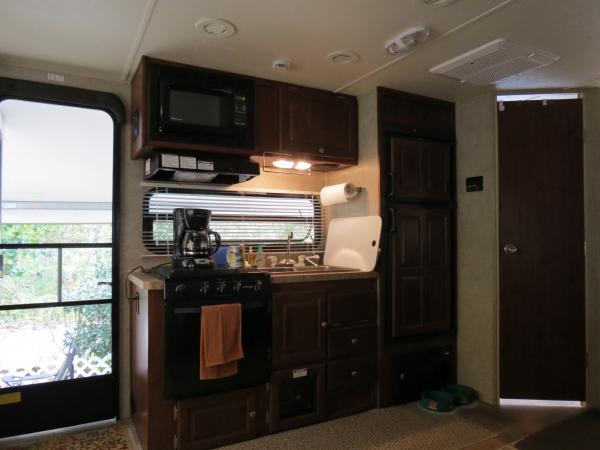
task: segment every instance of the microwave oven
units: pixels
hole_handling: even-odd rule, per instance
[[[150,64],[148,68],[150,102],[149,107],[149,131],[150,139],[216,147],[228,147],[250,149],[254,149],[254,83],[252,79],[218,72],[179,66],[173,66],[158,64]]]

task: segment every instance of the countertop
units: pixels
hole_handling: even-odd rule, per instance
[[[361,279],[376,278],[379,274],[374,271],[367,272],[366,271],[342,271],[338,272],[332,271],[315,273],[313,272],[306,273],[298,272],[271,273],[271,284],[278,284],[304,282],[312,282],[355,279]],[[162,290],[164,287],[164,280],[160,277],[152,273],[146,273],[141,270],[137,270],[128,275],[128,280],[138,288],[146,290]]]

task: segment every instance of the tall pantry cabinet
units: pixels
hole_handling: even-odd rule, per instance
[[[456,380],[455,216],[455,144],[454,103],[387,89],[378,88],[378,114],[381,181],[381,214],[385,224],[382,239],[382,262],[381,266],[384,334],[381,338],[385,343],[379,372],[383,374],[380,396],[383,405],[417,400],[422,390],[434,388]]]

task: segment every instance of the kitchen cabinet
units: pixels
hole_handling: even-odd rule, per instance
[[[200,450],[213,448],[257,437],[257,422],[259,418],[257,414],[257,393],[255,388],[228,392],[221,394],[200,397],[179,401],[177,405],[177,427],[176,448],[182,450]]]
[[[273,364],[275,368],[299,364],[303,364],[322,361],[326,355],[326,293],[320,290],[307,288],[309,289],[296,289],[291,292],[285,291],[279,292],[275,291],[273,295]]]
[[[445,385],[454,383],[456,378],[455,352],[452,344],[440,346],[426,346],[422,348],[414,348],[399,352],[393,356],[392,371],[392,397],[395,403],[405,403],[419,400],[424,390],[439,389]]]
[[[311,162],[314,170],[330,170],[358,164],[358,143],[357,101],[355,97],[316,89],[174,63],[143,57],[132,81],[131,90],[132,116],[131,155],[132,159],[148,156],[153,150],[170,149],[185,151],[262,157],[264,153],[280,153]],[[160,129],[157,105],[164,99],[155,98],[157,89],[156,72],[182,70],[193,80],[195,72],[202,72],[207,77],[223,78],[239,80],[253,86],[248,92],[248,127],[241,136],[214,130],[168,132]]]
[[[255,84],[255,153],[261,155],[265,152],[280,152],[280,146],[279,137],[280,127],[279,107],[280,91],[280,83],[277,83],[265,80],[257,80]]]
[[[326,372],[324,363],[299,367],[295,369],[288,369],[275,372],[272,376],[270,386],[270,431],[275,432],[295,428],[324,420],[326,412],[325,382]]]
[[[390,131],[407,136],[414,136],[424,138],[434,138],[452,142],[455,138],[455,109],[453,103],[437,99],[379,87],[378,92],[378,104],[379,122],[386,131]]]
[[[159,290],[134,289],[133,296],[138,296],[136,300],[130,302],[131,332],[131,398],[132,420],[137,432],[143,450],[166,450],[173,449],[176,432],[176,425],[173,412],[176,402],[164,398],[164,315],[163,292]]]
[[[423,389],[423,379],[430,368],[444,366],[434,364],[429,356],[424,356],[418,352],[439,345],[455,348],[456,338],[455,210],[456,206],[455,171],[455,107],[451,102],[378,87],[378,123],[381,177],[380,182],[381,214],[385,221],[381,239],[381,293],[383,306],[382,321],[385,325],[384,345],[381,351],[378,394],[382,406],[416,400],[415,395]]]
[[[131,85],[131,159],[147,157],[154,150],[172,149],[197,153],[216,153],[230,155],[250,156],[254,154],[254,135],[255,130],[254,117],[254,79],[250,77],[155,59],[144,55],[133,77]],[[208,93],[213,91],[213,87],[218,91],[235,97],[223,101],[231,106],[220,110],[225,123],[202,124],[193,122],[191,118],[187,123],[179,116],[171,124],[170,114],[164,113],[172,107],[172,99],[167,102],[168,91],[183,92],[188,102],[192,94],[198,91]],[[225,124],[234,120],[233,109],[237,118],[242,113],[247,127],[235,127]],[[237,109],[235,102],[242,98],[247,99],[245,103]],[[194,110],[186,107],[188,112]],[[238,91],[243,84],[243,89]],[[230,93],[235,89],[235,94]]]
[[[432,201],[441,202],[450,202],[452,189],[451,184],[452,180],[450,166],[452,145],[448,142],[419,139],[401,136],[392,136],[389,141],[389,148],[387,154],[389,161],[388,170],[385,175],[387,185],[384,191],[387,197],[397,201],[403,201],[412,200],[420,202]]]
[[[273,366],[281,369],[272,376],[271,398],[272,430],[286,429],[327,418],[339,417],[369,409],[375,406],[375,389],[377,381],[377,281],[372,279],[293,284],[294,289],[290,289],[290,285],[274,285],[273,312]],[[283,382],[288,384],[288,392],[295,383],[299,391],[300,413],[308,391],[318,396],[303,415],[289,417],[282,416],[282,403],[293,409],[289,402],[281,399]],[[310,391],[307,382],[312,387]]]
[[[356,98],[299,86],[283,85],[281,89],[280,109],[281,143],[281,150],[299,157],[305,157],[310,160],[336,161],[357,164],[357,103]]]
[[[389,268],[393,275],[388,293],[391,305],[391,326],[393,338],[409,335],[414,335],[432,332],[448,331],[451,327],[452,309],[452,269],[451,258],[452,246],[451,234],[452,212],[449,207],[419,208],[403,206],[389,208],[389,213],[394,224],[389,239]]]

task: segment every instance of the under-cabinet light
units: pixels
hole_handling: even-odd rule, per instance
[[[294,167],[294,169],[299,170],[306,170],[310,168],[311,166],[311,164],[307,162],[302,161],[298,161]]]
[[[294,167],[294,163],[293,161],[285,160],[281,159],[283,160],[276,160],[272,163],[275,167],[283,169],[290,169]]]

